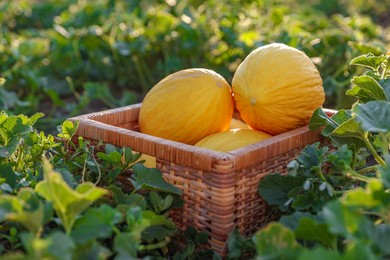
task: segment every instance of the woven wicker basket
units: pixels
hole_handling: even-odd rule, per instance
[[[166,180],[182,190],[185,204],[183,208],[172,213],[172,217],[180,229],[185,229],[189,224],[209,233],[209,244],[211,248],[223,256],[226,255],[227,249],[226,243],[229,233],[234,229],[238,229],[245,237],[253,234],[273,218],[270,209],[258,194],[258,183],[266,175],[277,172],[285,172],[286,164],[291,160],[307,145],[319,141],[324,141],[318,131],[309,131],[307,126],[296,129],[249,146],[226,153],[213,151],[144,134],[139,132],[138,117],[141,104],[136,104],[128,106],[79,116],[69,119],[73,121],[78,120],[80,124],[76,135],[94,141],[100,141],[122,147],[127,146],[139,152],[156,157],[157,168],[161,170]]]

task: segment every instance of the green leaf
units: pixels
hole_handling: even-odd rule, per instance
[[[40,238],[36,237],[31,233],[25,233],[21,235],[22,242],[27,252],[29,257],[28,259],[45,259],[72,260],[72,253],[75,246],[71,238],[63,233],[59,231],[55,231],[44,238]]]
[[[142,190],[142,189],[158,191],[171,193],[181,195],[182,191],[175,186],[171,184],[166,182],[162,177],[162,173],[158,169],[145,167],[143,164],[136,164],[132,166],[134,172],[129,179],[133,185],[136,190]]]
[[[329,116],[324,112],[322,108],[319,108],[314,111],[312,116],[309,122],[309,129],[311,130],[315,130],[321,127],[328,125],[328,124],[333,126],[334,128],[337,127],[337,124],[331,120]]]
[[[19,138],[16,136],[12,136],[8,141],[8,142],[6,146],[0,146],[0,158],[8,158],[12,156],[15,152],[16,151],[19,144]]]
[[[38,183],[35,189],[37,193],[47,200],[52,201],[55,210],[66,230],[67,234],[69,234],[78,214],[89,207],[91,203],[103,196],[107,191],[101,188],[96,187],[94,184],[86,182],[81,184],[74,190],[67,185],[60,174],[52,170],[52,166],[45,159],[43,164],[44,176],[44,180]]]
[[[145,197],[139,194],[124,194],[122,190],[116,186],[110,185],[112,186],[107,187],[107,190],[109,190],[115,203],[118,205],[139,206],[142,210],[146,209],[146,202]]]
[[[109,159],[110,157],[110,162],[113,163],[120,163],[122,158],[122,155],[117,151],[112,151],[114,152],[110,152],[108,155]]]
[[[297,259],[300,260],[314,260],[312,259],[319,260],[331,260],[329,259],[336,260],[342,260],[345,258],[342,258],[338,252],[333,250],[331,251],[326,249],[322,247],[317,247],[311,250],[306,250],[302,251],[302,252]]]
[[[6,183],[13,189],[11,190],[15,190],[16,186],[18,182],[17,174],[13,171],[11,166],[9,165],[4,165],[0,164],[0,178],[4,178]],[[0,158],[2,157],[0,154]]]
[[[131,233],[120,233],[115,236],[114,241],[114,248],[117,253],[115,260],[120,260],[137,259],[138,257],[137,258],[138,249],[141,243],[141,241],[135,238],[135,236]]]
[[[376,260],[383,259],[380,257],[376,256],[372,250],[371,249],[369,245],[366,241],[358,240],[354,240],[349,242],[345,251],[345,253],[342,258],[344,260],[351,260],[362,259],[362,260],[369,259]]]
[[[386,56],[382,54],[383,55],[377,56],[376,56],[371,53],[367,53],[369,54],[358,56],[351,60],[350,65],[358,65],[362,66],[367,67],[373,70],[378,70],[382,62],[386,60]]]
[[[388,244],[388,242],[390,239],[390,228],[389,224],[378,224],[380,225],[376,225],[371,234],[369,234],[370,239],[374,242],[375,245],[379,248],[383,255],[390,255],[390,248]]]
[[[364,133],[359,124],[355,119],[356,118],[351,118],[340,125],[335,129],[331,135],[331,137],[352,137],[361,139],[364,137],[362,137]]]
[[[299,211],[295,211],[294,213],[287,215],[283,215],[278,222],[288,228],[295,231],[297,228],[301,219],[304,218],[308,218],[312,219],[317,223],[324,223],[323,219],[318,215],[316,215],[306,212]]]
[[[349,238],[355,234],[363,224],[366,220],[364,216],[358,210],[345,206],[338,200],[334,200],[325,205],[322,211],[325,220],[329,227],[331,232],[345,237]]]
[[[298,162],[301,164],[301,170],[305,176],[310,177],[314,177],[317,175],[318,169],[320,169],[324,160],[325,156],[329,149],[330,148],[326,146],[322,147],[319,147],[320,143],[318,142],[313,144],[312,144],[305,147],[297,157]]]
[[[384,157],[385,162],[385,166],[384,167],[380,167],[379,169],[381,177],[382,180],[384,185],[386,188],[390,188],[390,156],[388,155]]]
[[[76,249],[73,252],[72,259],[93,259],[100,260],[111,259],[112,252],[107,248],[100,244],[98,241],[94,240],[82,245],[77,245]]]
[[[298,177],[288,176],[284,176],[280,174],[273,174],[271,175],[267,175],[264,179],[259,182],[259,193],[262,198],[270,205],[274,205],[278,206],[280,210],[285,211],[288,209],[288,205],[285,204],[289,199],[288,193],[295,187],[299,186],[301,187],[307,178],[302,176]]]
[[[24,135],[29,133],[33,131],[33,128],[25,122],[23,122],[22,117],[23,116],[10,116],[0,125],[3,130],[7,132],[6,133],[14,135]]]
[[[384,101],[374,101],[364,104],[355,104],[353,111],[357,121],[362,124],[360,125],[365,131],[377,133],[383,133],[387,134],[390,133],[390,102]]]
[[[374,197],[374,194],[378,194],[377,192],[383,189],[382,183],[378,180],[372,180],[368,185],[368,187],[366,188],[357,187],[345,193],[341,200],[345,205],[352,206],[358,206],[362,208],[373,208],[379,206],[381,206],[382,202],[381,200],[376,200],[378,199]]]
[[[25,188],[18,191],[17,197],[13,196],[5,195],[0,196],[0,220],[10,220],[21,223],[26,229],[35,234],[39,231],[42,226],[47,222],[47,220],[51,214],[50,205],[44,204],[39,200],[37,196],[31,188]]]
[[[160,241],[164,239],[165,237],[174,235],[177,231],[176,226],[171,224],[169,226],[161,225],[154,225],[146,228],[142,233],[142,239],[150,243],[156,240]]]
[[[228,259],[240,259],[240,257],[245,255],[246,252],[249,252],[253,254],[252,251],[254,251],[254,244],[252,239],[243,237],[236,228],[229,235],[227,242],[228,248]],[[208,236],[207,236],[204,242],[203,241],[204,244],[207,240]]]
[[[295,235],[297,239],[300,239],[312,241],[316,241],[321,243],[325,246],[327,247],[331,247],[336,244],[337,240],[336,236],[334,234],[330,233],[326,224],[322,223],[318,223],[311,218],[303,217],[299,222],[299,224],[295,231]]]
[[[327,158],[328,160],[336,170],[349,170],[353,161],[353,152],[349,149],[347,145],[342,145],[339,149],[335,150],[328,154]]]
[[[387,98],[383,89],[375,79],[369,76],[365,75],[361,76],[355,76],[351,81],[354,85],[351,89],[346,92],[347,95],[353,96],[359,99],[360,101],[365,103],[371,101],[387,100]]]
[[[279,223],[271,223],[261,230],[256,233],[252,238],[256,249],[257,255],[261,259],[292,259],[296,259],[298,254],[300,250],[300,246],[296,240],[293,232]]]
[[[124,149],[122,153],[124,154],[124,156],[126,165],[130,165],[134,163],[139,159],[141,158],[142,154],[137,152],[133,152],[131,148],[127,147],[125,148]]]
[[[72,230],[71,235],[73,239],[76,243],[81,244],[85,243],[92,239],[96,238],[100,238],[104,239],[110,237],[113,232],[114,226],[122,221],[122,214],[111,207],[107,205],[102,205],[98,208],[89,208],[81,217],[76,220]]]
[[[106,144],[105,147],[105,152],[108,156],[110,153],[118,152],[117,148],[113,145],[109,144]]]
[[[326,195],[326,199],[317,192],[316,192],[312,189],[310,189],[301,194],[297,195],[292,204],[291,207],[295,209],[296,210],[302,210],[300,211],[307,210],[317,212],[320,210],[325,203],[327,201],[330,199],[328,193],[323,192],[323,195],[327,194]]]
[[[388,101],[390,101],[390,78],[386,78],[388,79],[383,79],[379,80],[379,83],[383,89],[386,95]]]
[[[65,140],[69,140],[73,137],[76,132],[79,125],[79,121],[73,122],[69,120],[65,120],[61,125],[57,127],[57,131],[59,132],[58,137],[62,138]]]
[[[344,110],[342,109],[338,111],[333,115],[331,117],[332,122],[333,120],[333,124],[331,125],[329,124],[325,126],[322,132],[324,136],[329,136],[337,127],[351,118],[352,118],[351,113],[349,110]]]
[[[19,53],[24,56],[30,58],[37,57],[41,57],[41,58],[49,52],[50,47],[50,43],[49,39],[45,38],[31,38],[22,42],[19,46]]]

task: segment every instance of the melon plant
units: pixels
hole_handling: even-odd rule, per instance
[[[325,98],[325,95],[320,74],[315,66],[307,55],[299,50],[280,43],[273,43],[258,48],[251,52],[238,67],[232,79],[232,86],[236,107],[244,121],[251,127],[256,130],[261,130],[269,133],[275,135],[306,125],[310,119],[314,110],[322,106]]]
[[[234,107],[234,103],[230,86],[222,76],[212,70],[199,68],[187,69],[176,72],[166,77],[156,84],[147,94],[144,99],[140,110],[139,119],[140,132],[163,138],[192,145],[208,135],[229,129],[230,123],[233,113]]]

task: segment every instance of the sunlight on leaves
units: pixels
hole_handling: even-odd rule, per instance
[[[89,207],[91,203],[103,196],[107,191],[94,185],[94,184],[87,182],[81,184],[74,190],[70,187],[67,184],[59,173],[55,172],[48,161],[44,160],[43,164],[44,176],[44,180],[37,184],[35,189],[37,193],[49,201],[52,201],[55,210],[65,228],[67,234],[69,234],[76,219],[77,215]]]

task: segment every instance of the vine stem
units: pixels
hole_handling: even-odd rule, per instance
[[[372,172],[378,170],[378,165],[372,165],[374,166],[369,166],[365,168],[363,168],[357,171],[357,173],[362,174]]]
[[[156,249],[161,248],[168,245],[168,244],[171,240],[171,238],[169,237],[164,237],[166,238],[162,241],[158,243],[146,245],[140,245],[140,248],[138,248],[142,251],[147,250],[152,250]]]
[[[349,172],[348,170],[348,172],[352,178],[358,180],[362,181],[367,182],[371,181],[371,178],[364,175],[360,174],[356,172],[351,169]]]
[[[363,135],[363,140],[369,150],[374,157],[377,162],[382,166],[384,167],[385,166],[385,162],[383,160],[378,154],[367,137],[367,133]]]

